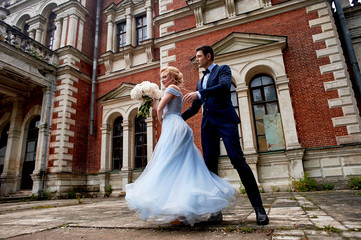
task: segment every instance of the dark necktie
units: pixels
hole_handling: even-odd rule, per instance
[[[201,80],[201,85],[203,89],[203,81],[206,74],[210,73],[209,69],[204,70],[206,71],[201,71],[203,72],[203,76]]]

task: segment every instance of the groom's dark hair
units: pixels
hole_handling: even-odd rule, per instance
[[[206,56],[208,55],[206,54],[211,54],[211,59],[213,62],[214,58],[214,52],[211,46],[207,45],[201,45],[203,46],[199,46],[196,50],[196,52],[198,51],[202,51],[205,57]]]

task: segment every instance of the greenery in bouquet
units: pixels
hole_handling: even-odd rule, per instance
[[[150,116],[150,110],[153,101],[157,101],[158,100],[162,97],[163,93],[162,92],[159,88],[157,84],[149,82],[150,81],[144,81],[141,83],[136,85],[132,90],[130,94],[132,99],[142,102],[141,103],[137,113],[137,117],[141,116],[142,117],[146,118]]]

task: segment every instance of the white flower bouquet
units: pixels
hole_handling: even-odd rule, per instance
[[[141,101],[141,104],[139,108],[137,113],[137,117],[140,116],[145,117],[145,118],[150,116],[150,108],[152,104],[152,101],[156,101],[160,99],[162,97],[163,93],[159,88],[160,87],[156,84],[148,81],[144,81],[141,83],[136,85],[132,90],[130,94],[132,99],[139,101]]]

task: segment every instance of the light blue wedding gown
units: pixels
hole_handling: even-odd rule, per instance
[[[176,96],[167,105],[164,110],[164,116],[161,135],[147,166],[139,178],[133,183],[126,185],[126,200],[130,209],[135,211],[143,221],[148,220],[160,223],[168,223],[180,217],[182,221],[186,224],[194,225],[194,223],[207,220],[212,213],[216,213],[226,208],[235,202],[235,189],[224,179],[209,171],[200,152],[194,143],[192,130],[181,117],[182,103],[182,94],[177,90],[173,88],[167,88],[165,92],[170,93]]]

